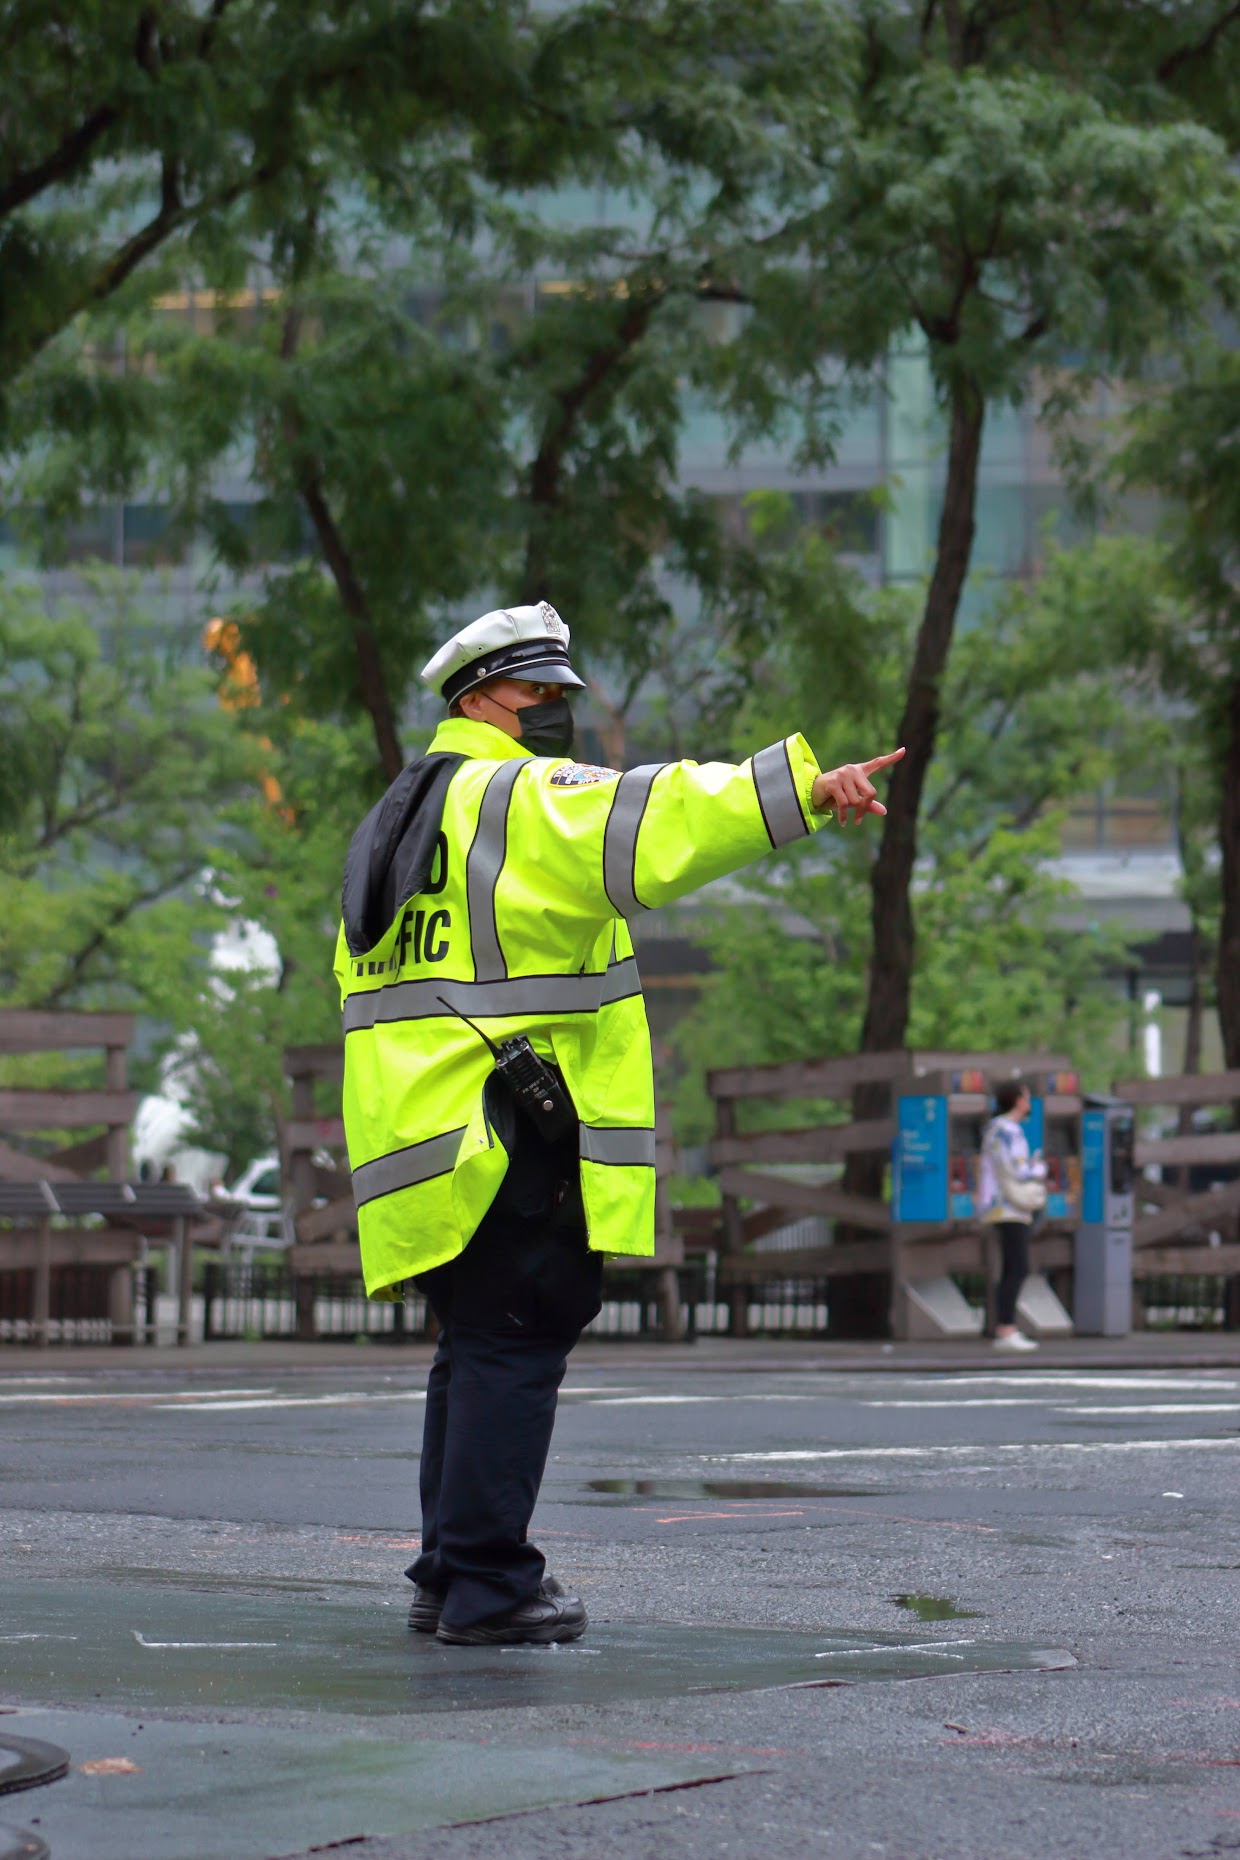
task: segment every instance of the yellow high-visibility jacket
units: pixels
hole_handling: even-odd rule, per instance
[[[810,832],[829,816],[813,812],[810,792],[819,767],[801,735],[773,744],[738,767],[682,761],[619,772],[531,755],[521,744],[490,725],[454,717],[440,727],[429,752],[466,756],[446,787],[439,858],[425,890],[405,903],[373,949],[350,953],[342,925],[335,959],[345,1030],[344,1113],[367,1292],[374,1297],[462,1252],[505,1176],[508,1156],[483,1107],[483,1089],[495,1063],[483,1040],[452,1011],[468,1014],[496,1044],[520,1032],[560,1068],[580,1121],[581,1178],[590,1245],[594,1250],[650,1255],[654,1249],[654,1101],[650,1036],[627,922]]]

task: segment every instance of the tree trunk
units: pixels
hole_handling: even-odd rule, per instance
[[[1226,733],[1219,832],[1221,871],[1222,910],[1217,955],[1217,999],[1225,1068],[1240,1069],[1240,675],[1234,676],[1226,701]]]
[[[369,602],[329,503],[320,462],[304,449],[302,417],[293,399],[287,400],[282,423],[284,439],[292,455],[299,493],[312,523],[350,625],[356,659],[359,694],[371,720],[379,762],[388,785],[395,781],[404,765],[397,722],[370,613]],[[286,312],[282,330],[280,353],[282,361],[291,362],[297,352],[303,329],[303,315],[295,304]],[[311,215],[305,228],[302,267],[307,264],[315,236],[315,218]]]
[[[892,1051],[904,1046],[909,1021],[915,945],[911,889],[918,848],[918,819],[927,775],[935,749],[941,709],[941,689],[974,540],[978,466],[986,403],[975,382],[963,378],[953,390],[948,465],[935,564],[918,633],[897,741],[907,752],[892,773],[882,834],[871,876],[872,959],[860,1051]],[[830,1332],[838,1336],[885,1335],[888,1329],[890,1289],[883,1274],[867,1274],[837,1285],[831,1301]],[[865,1154],[849,1159],[844,1178],[845,1191],[875,1199],[882,1195],[884,1159]],[[887,1114],[888,1086],[860,1086],[854,1095],[852,1115],[857,1121]]]
[[[389,784],[395,781],[405,763],[378,643],[371,625],[368,601],[329,507],[322,484],[310,468],[301,477],[301,492],[350,623],[356,655],[360,696],[371,719],[380,765]]]

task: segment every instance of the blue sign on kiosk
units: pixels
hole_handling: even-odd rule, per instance
[[[896,1222],[940,1222],[948,1219],[948,1102],[945,1096],[928,1094],[902,1097],[898,1100],[897,1133],[893,1147],[893,1212]]]

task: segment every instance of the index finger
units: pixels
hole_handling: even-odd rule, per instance
[[[904,746],[884,756],[882,756],[860,764],[861,769],[867,774],[880,770],[900,760],[906,752]]]

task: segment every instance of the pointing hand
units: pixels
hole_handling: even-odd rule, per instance
[[[893,752],[858,764],[848,764],[819,774],[812,785],[812,805],[819,813],[833,808],[843,825],[849,824],[849,812],[852,811],[852,824],[859,825],[868,812],[885,817],[887,810],[876,798],[876,791],[870,776],[898,762],[906,754],[903,747]]]

